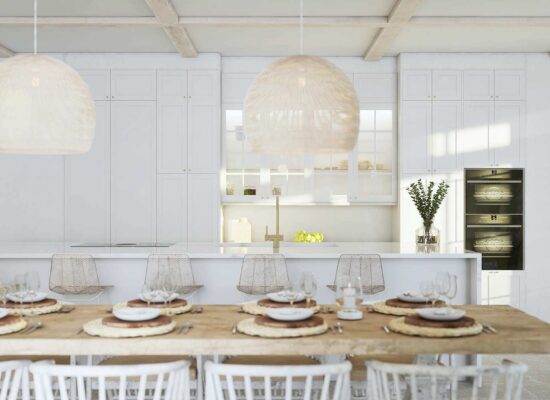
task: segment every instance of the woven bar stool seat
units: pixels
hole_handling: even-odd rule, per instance
[[[262,295],[283,290],[289,284],[289,279],[287,269],[286,260],[284,256],[280,254],[270,254],[268,255],[246,255],[243,259],[239,282],[237,289],[241,292],[253,295]]]
[[[154,284],[168,278],[174,286],[175,292],[181,295],[190,295],[199,289],[204,286],[195,283],[191,262],[189,257],[184,254],[152,254],[148,257],[146,274],[145,279],[145,283],[150,284]]]
[[[101,286],[94,258],[90,255],[68,254],[57,254],[52,256],[49,283],[49,289],[53,292],[63,295],[95,295],[100,293],[106,288],[111,286]]]
[[[385,290],[385,284],[381,257],[377,254],[363,254],[353,255],[341,255],[338,262],[334,283],[333,285],[326,285],[330,290],[335,291],[344,278],[350,276],[361,278],[362,289],[364,294],[369,295],[375,294]]]

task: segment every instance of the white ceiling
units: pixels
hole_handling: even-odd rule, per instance
[[[394,41],[384,50],[384,56],[407,52],[550,52],[550,23],[543,27],[508,25],[423,25],[412,23],[405,26]],[[176,52],[174,47],[160,26],[44,26],[39,27],[39,50],[46,52]],[[258,24],[234,25],[185,25],[189,36],[198,52],[213,52],[228,56],[274,56],[294,54],[298,51],[298,27],[291,25],[264,25]],[[550,0],[420,0],[413,17],[550,17]],[[295,17],[299,10],[299,0],[171,0],[178,14],[185,17],[286,17]],[[371,25],[306,25],[304,35],[305,52],[309,54],[341,56],[363,56],[380,29]],[[39,15],[44,17],[154,17],[145,0],[39,0]],[[369,16],[386,18],[397,0],[304,0],[305,16],[336,17]],[[32,26],[0,24],[0,44],[16,52],[27,52],[32,50]],[[0,17],[32,17],[33,0],[0,0]]]

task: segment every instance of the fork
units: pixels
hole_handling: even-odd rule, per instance
[[[43,327],[43,323],[42,322],[39,322],[32,324],[29,329],[24,332],[24,334],[29,334],[33,332],[38,329],[42,328]]]
[[[237,324],[235,324],[237,323],[233,324],[231,331],[234,336],[237,332]]]
[[[202,313],[203,311],[203,307],[199,307],[195,308],[192,308],[191,313]]]
[[[390,334],[391,332],[387,326],[384,326],[382,327],[386,334]]]
[[[337,322],[336,326],[335,324],[335,328],[336,328],[338,333],[341,334],[343,333],[343,327],[341,323],[340,322]]]
[[[493,334],[497,334],[498,332],[492,325],[488,324],[482,324],[484,330],[488,331],[488,332]]]
[[[192,324],[190,323],[185,323],[177,330],[177,334],[185,334],[192,328]]]
[[[68,313],[72,312],[75,308],[74,306],[69,306],[65,305],[60,308],[58,312],[61,313]]]

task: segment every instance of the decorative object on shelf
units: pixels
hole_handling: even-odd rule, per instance
[[[238,243],[250,243],[252,235],[252,228],[250,223],[246,217],[241,217],[238,221],[235,227],[234,241]]]
[[[426,188],[420,178],[418,181],[414,182],[406,189],[413,201],[423,221],[423,225],[416,230],[416,245],[417,251],[428,253],[439,251],[440,243],[440,238],[439,229],[433,226],[433,222],[436,214],[444,199],[448,191],[449,186],[443,180],[439,183],[437,188],[434,193],[435,182],[429,181]]]
[[[321,233],[309,233],[303,230],[297,232],[294,237],[295,241],[295,242],[306,243],[320,243],[324,241],[324,235]]]
[[[272,189],[272,194],[276,196],[280,196],[282,194],[282,190],[280,186],[276,185],[274,185]]]
[[[255,196],[256,194],[256,188],[253,186],[245,186],[243,193],[246,196]]]
[[[226,195],[230,196],[235,194],[233,193],[235,193],[233,185],[229,184],[227,184],[226,187]]]
[[[247,138],[255,152],[277,154],[308,154],[347,153],[351,152],[357,141],[359,130],[359,103],[353,85],[345,74],[337,67],[323,58],[303,55],[303,0],[300,0],[300,55],[288,57],[273,63],[257,76],[249,88],[244,103],[244,126]]]
[[[0,153],[17,154],[75,154],[88,152],[94,139],[96,118],[94,101],[91,92],[86,84],[75,70],[61,61],[47,56],[37,54],[37,5],[35,0],[34,7],[34,53],[18,55],[0,63]]]

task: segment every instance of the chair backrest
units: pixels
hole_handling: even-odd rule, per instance
[[[240,276],[239,283],[237,287],[240,292],[255,295],[261,295],[282,290],[288,284],[289,280],[286,262],[284,255],[278,254],[271,254],[267,255],[244,255]]]
[[[79,366],[34,364],[29,367],[34,379],[36,400],[51,400],[55,399],[66,400],[73,399],[70,392],[70,383],[74,382],[76,389],[76,400],[87,400],[92,397],[90,391],[94,389],[97,400],[122,400],[126,398],[129,382],[138,382],[135,400],[143,400],[148,397],[157,400],[190,400],[189,377],[189,361],[178,361],[169,363],[102,366]]]
[[[99,278],[95,261],[91,255],[69,254],[56,254],[52,256],[49,283],[50,290],[56,293],[66,295],[73,295],[86,294],[91,295],[96,294],[102,291],[99,281]]]
[[[30,361],[22,360],[0,362],[0,400],[16,400],[20,399],[25,400],[29,400],[30,393],[29,392],[29,378],[28,369],[31,363]]]
[[[151,254],[148,258],[145,282],[151,284],[157,282],[161,279],[168,277],[175,287],[176,292],[180,294],[190,294],[197,290],[202,285],[196,285],[195,282],[190,259],[187,254]]]
[[[265,366],[251,365],[217,364],[208,361],[205,366],[206,372],[206,398],[210,400],[228,400],[243,399],[247,400],[262,399],[270,400],[275,399],[303,399],[336,400],[347,398],[349,390],[351,363],[347,362],[334,364],[292,366]]]
[[[453,400],[464,399],[479,400],[521,400],[521,394],[523,383],[523,377],[527,369],[525,365],[510,365],[477,367],[471,366],[459,367],[430,366],[383,363],[375,361],[367,361],[368,389],[372,400],[400,400],[407,399],[416,400],[420,399],[431,400],[448,399]],[[471,383],[464,382],[464,378],[470,378]]]
[[[382,262],[380,255],[376,254],[344,254],[339,257],[334,283],[334,285],[328,287],[335,291],[343,277],[360,277],[364,294],[373,294],[381,292],[385,289],[385,285]]]

